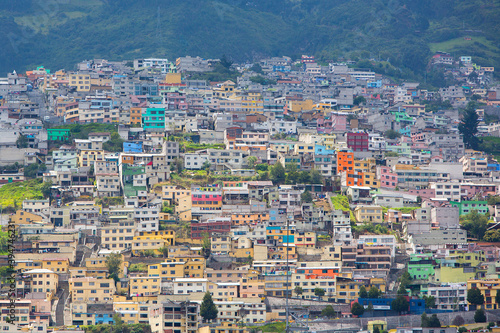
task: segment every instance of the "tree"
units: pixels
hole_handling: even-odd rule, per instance
[[[164,246],[162,247],[161,247],[158,249],[162,254],[164,258],[167,258],[168,256],[168,247]]]
[[[429,319],[426,313],[424,312],[421,316],[421,327],[425,328],[426,327],[430,327],[428,326],[429,324]]]
[[[366,290],[365,286],[362,285],[359,290],[358,295],[361,298],[367,298],[368,296],[368,294]]]
[[[358,105],[366,103],[366,101],[365,97],[361,96],[356,96],[353,100],[353,104],[357,106]]]
[[[262,68],[260,64],[259,63],[255,63],[250,69],[252,71],[259,74],[263,74],[264,73]]]
[[[301,184],[307,184],[311,182],[311,176],[309,172],[305,171],[303,171],[299,172],[299,173],[297,182]]]
[[[325,295],[325,290],[321,288],[316,287],[314,290],[314,294],[319,297],[321,298],[321,297]]]
[[[429,318],[428,327],[434,328],[438,328],[441,327],[441,324],[439,319],[436,314],[434,314]]]
[[[203,299],[200,309],[200,315],[203,317],[204,321],[207,321],[216,319],[218,314],[218,310],[216,306],[213,301],[211,294],[207,291],[204,296]]]
[[[123,145],[124,141],[118,133],[119,132],[112,132],[110,136],[110,140],[107,141],[103,143],[103,148],[105,151],[114,152],[122,152],[123,150]]]
[[[279,184],[284,182],[285,178],[285,170],[283,166],[280,162],[276,162],[271,169],[270,174],[271,172],[270,176],[271,180],[276,184]]]
[[[210,173],[210,169],[211,165],[209,161],[207,160],[203,163],[202,168],[202,169],[206,171],[208,176]]]
[[[480,214],[477,210],[472,210],[471,212],[461,217],[460,223],[464,229],[474,236],[477,240],[482,240],[485,235],[487,227],[488,222],[488,218],[484,215]]]
[[[374,286],[373,286],[369,289],[368,293],[368,297],[371,298],[378,298],[381,294],[380,290]]]
[[[211,239],[208,233],[205,232],[203,235],[202,240],[202,248],[204,256],[206,259],[210,257],[211,249]]]
[[[30,178],[35,178],[38,176],[38,172],[40,171],[44,171],[47,169],[46,168],[45,164],[39,164],[33,163],[35,164],[31,164],[24,168],[24,176]]]
[[[405,286],[401,283],[399,288],[397,292],[398,295],[400,295],[404,296],[408,294],[408,292],[406,290]]]
[[[433,296],[428,296],[424,295],[423,298],[425,302],[425,307],[428,308],[434,308],[435,306],[435,297]]]
[[[483,323],[487,321],[486,315],[484,309],[477,309],[474,315],[474,319],[476,323]]]
[[[17,148],[28,148],[29,141],[28,140],[27,136],[20,134],[17,139],[16,142]]]
[[[41,192],[44,198],[49,198],[51,193],[52,182],[50,181],[48,182],[44,182],[41,187]]]
[[[307,203],[311,203],[313,199],[312,194],[307,190],[301,194],[301,201]]]
[[[457,326],[463,326],[465,323],[465,321],[463,317],[459,315],[458,315],[453,319],[452,324],[452,325]]]
[[[485,232],[483,239],[486,242],[500,242],[500,230],[489,230]]]
[[[363,315],[365,309],[364,308],[364,307],[357,302],[354,302],[351,308],[351,313],[356,316],[360,316]]]
[[[472,304],[478,306],[476,305],[480,305],[484,304],[484,297],[479,289],[475,288],[471,288],[473,289],[469,289],[467,293],[467,301]]]
[[[408,301],[404,296],[400,295],[399,295],[392,301],[391,306],[392,310],[396,311],[401,314],[403,312],[409,311],[408,310],[409,306],[409,302]]]
[[[324,317],[329,317],[331,318],[336,316],[335,310],[334,309],[332,305],[327,305],[321,312],[321,316]]]
[[[464,114],[462,119],[458,126],[459,131],[463,137],[463,141],[466,147],[472,149],[477,149],[479,141],[476,136],[478,132],[479,117],[476,111],[476,102],[470,101],[464,111]]]
[[[172,162],[170,166],[170,170],[173,171],[174,171],[178,174],[181,174],[183,170],[184,164],[183,160],[180,158],[175,158]]]
[[[310,183],[313,184],[322,184],[323,182],[322,176],[319,170],[314,169],[310,171]]]
[[[390,139],[395,139],[401,137],[401,133],[398,132],[394,130],[390,129],[391,130],[387,130],[384,134],[384,136]]]
[[[253,169],[255,167],[257,160],[258,159],[254,156],[249,156],[247,159],[247,163],[249,167],[249,168]]]
[[[302,295],[303,293],[303,291],[302,287],[298,286],[296,286],[294,290],[295,294],[298,296]]]
[[[115,313],[113,316],[113,321],[114,327],[113,327],[116,332],[121,332],[123,331],[123,327],[124,323],[119,313]]]
[[[115,279],[115,281],[118,279],[121,272],[122,259],[122,255],[118,253],[111,253],[107,256],[106,261],[106,266],[108,270],[109,276]]]

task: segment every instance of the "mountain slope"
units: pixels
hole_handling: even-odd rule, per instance
[[[497,17],[500,12],[499,2],[483,0],[364,0],[218,0],[18,0],[0,3],[0,42],[3,46],[0,55],[0,74],[14,69],[22,70],[42,64],[51,69],[65,68],[72,70],[75,63],[81,60],[101,57],[114,60],[154,56],[173,58],[189,54],[207,57],[221,57],[224,53],[236,60],[251,60],[264,56],[314,54],[325,61],[355,51],[362,58],[374,57],[389,60],[394,65],[415,73],[422,73],[431,50],[444,45],[453,53],[472,55],[479,64],[500,66],[499,48],[500,29]],[[474,36],[469,43],[461,42],[464,36]]]

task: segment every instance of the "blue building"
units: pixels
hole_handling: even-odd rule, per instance
[[[392,309],[392,303],[396,298],[359,298],[357,302],[365,308],[365,309],[371,304],[373,308],[373,313],[364,312],[368,315],[377,317],[380,316],[397,315],[398,313]],[[425,301],[422,299],[412,299],[407,296],[404,297],[409,301],[409,308],[408,310],[410,314],[421,314],[425,312]]]
[[[142,153],[143,151],[143,143],[141,142],[124,142],[123,145],[123,152],[128,153]]]

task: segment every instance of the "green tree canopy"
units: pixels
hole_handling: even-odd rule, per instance
[[[365,310],[363,306],[357,302],[354,302],[351,308],[351,313],[356,316],[360,316],[363,315],[364,311]]]
[[[28,140],[27,136],[23,135],[20,134],[17,139],[16,142],[17,148],[21,148],[20,149],[24,148],[28,148],[29,141]]]
[[[314,290],[314,294],[319,297],[321,297],[325,295],[325,289],[317,287]]]
[[[311,192],[306,190],[301,195],[301,201],[305,203],[311,203],[313,199]]]
[[[480,305],[484,304],[484,297],[479,289],[475,288],[471,288],[473,289],[469,289],[467,293],[467,301],[472,304],[476,305]]]
[[[335,310],[334,309],[332,305],[327,305],[321,312],[321,316],[323,317],[327,317],[331,318],[336,316]]]
[[[424,295],[423,298],[425,302],[425,307],[428,308],[434,308],[435,306],[435,297],[433,296],[428,296]]]
[[[476,111],[477,103],[473,101],[470,101],[464,111],[463,117],[461,121],[458,126],[459,132],[462,134],[464,143],[467,148],[474,149],[478,148],[479,141],[477,137],[479,120],[479,117]]]
[[[470,233],[474,237],[479,240],[482,240],[485,235],[487,229],[488,219],[485,215],[480,214],[477,210],[474,210],[469,213],[461,217],[461,222],[462,227]]]
[[[218,315],[218,310],[216,306],[213,301],[211,294],[207,291],[204,296],[203,299],[200,309],[200,315],[203,317],[204,321],[210,321],[216,319]]]
[[[361,298],[367,298],[368,296],[367,290],[366,290],[365,286],[362,285],[359,289],[358,296]]]
[[[483,323],[487,321],[486,315],[484,309],[477,309],[474,315],[474,319],[476,323]]]
[[[248,163],[249,168],[253,169],[255,167],[257,160],[258,159],[254,156],[248,156],[247,161],[247,165]]]
[[[391,130],[387,130],[384,134],[384,136],[390,139],[395,139],[401,137],[401,133],[398,132],[394,130],[390,129]]]
[[[369,289],[368,293],[368,297],[371,298],[379,298],[381,295],[381,293],[379,289],[374,286],[373,286]]]
[[[108,270],[109,275],[116,280],[119,276],[121,272],[122,258],[121,254],[117,253],[111,253],[107,256],[106,261],[106,266]]]
[[[396,311],[399,313],[407,312],[409,308],[409,303],[405,296],[399,295],[392,301],[391,306],[392,310]]]
[[[285,181],[286,173],[285,175],[285,170],[283,166],[280,162],[276,162],[271,169],[270,173],[270,177],[272,181],[276,184],[281,184]]]

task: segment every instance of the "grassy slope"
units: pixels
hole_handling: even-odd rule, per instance
[[[0,206],[4,208],[7,207],[14,207],[14,203],[20,207],[21,207],[23,199],[44,199],[41,191],[42,179],[35,179],[22,182],[12,183],[3,185],[0,189]]]

